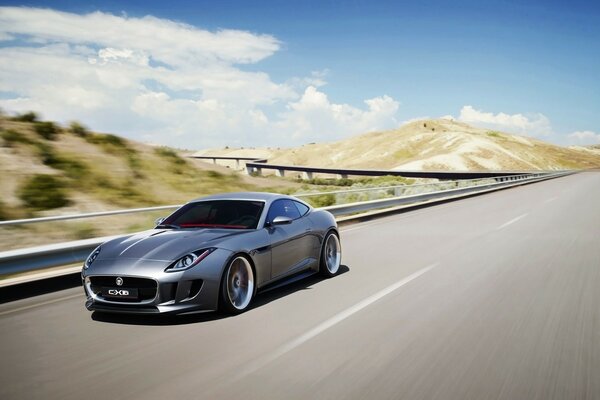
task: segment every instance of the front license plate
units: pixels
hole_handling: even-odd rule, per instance
[[[138,299],[138,289],[120,288],[102,288],[102,296],[106,298],[131,299]]]

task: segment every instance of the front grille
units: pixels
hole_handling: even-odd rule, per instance
[[[134,277],[120,277],[123,281],[122,285],[118,286],[116,282],[117,276],[90,276],[90,288],[95,295],[103,300],[127,303],[133,303],[151,300],[155,298],[157,290],[157,283],[153,279]],[[106,298],[102,296],[102,288],[103,289],[112,288],[137,289],[138,293],[138,297],[134,299]]]

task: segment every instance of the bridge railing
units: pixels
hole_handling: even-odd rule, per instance
[[[337,218],[354,214],[385,209],[428,201],[453,198],[473,194],[486,192],[563,176],[573,172],[557,172],[505,177],[467,186],[466,182],[455,182],[453,187],[420,193],[407,194],[403,191],[397,196],[330,206],[320,208],[330,212]],[[72,264],[82,262],[94,248],[108,240],[123,235],[117,235],[28,248],[0,252],[0,276],[9,274]],[[86,218],[120,214],[172,209],[180,206],[170,206],[152,207],[129,210],[122,210],[74,215],[37,218],[28,220],[2,221],[4,225],[58,221],[67,219]],[[320,192],[318,193],[303,193],[302,197],[329,194],[333,192]],[[351,189],[345,192],[358,191],[382,190],[379,188],[366,188],[362,189]],[[405,188],[393,186],[392,190]],[[337,191],[338,196],[345,191]],[[449,186],[452,182],[446,182]]]

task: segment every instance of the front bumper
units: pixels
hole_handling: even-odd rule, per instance
[[[168,273],[164,272],[166,265],[164,261],[142,260],[97,260],[89,269],[81,271],[84,290],[87,298],[85,305],[88,310],[106,312],[136,314],[175,314],[200,311],[211,311],[217,309],[222,265],[218,262],[219,258],[210,256],[200,264],[186,271]],[[136,292],[135,298],[125,298],[109,295],[109,291],[122,290]],[[211,257],[213,262],[207,262]]]

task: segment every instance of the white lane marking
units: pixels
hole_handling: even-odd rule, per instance
[[[83,296],[82,292],[77,294],[73,295],[56,299],[45,301],[47,302],[38,303],[26,306],[1,312],[0,311],[0,316],[1,316],[22,311],[38,307],[45,305],[52,304],[61,301]]]
[[[557,199],[557,197],[553,197],[551,198],[550,198],[544,201],[544,204],[549,203]]]
[[[250,374],[265,366],[276,359],[289,352],[344,320],[363,309],[429,271],[439,265],[439,263],[435,263],[423,268],[374,294],[343,311],[326,320],[300,336],[284,345],[271,354],[259,359],[252,363],[237,376],[238,380]]]
[[[498,227],[497,230],[500,230],[514,223],[527,216],[529,214],[527,213],[526,213],[514,218]]]

